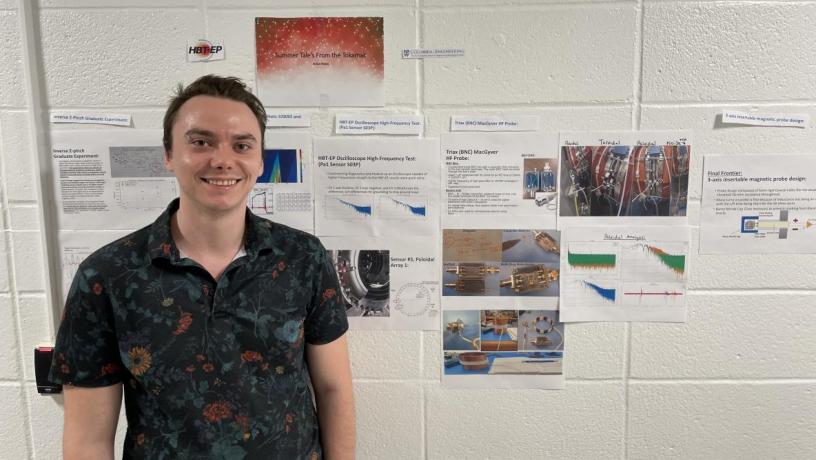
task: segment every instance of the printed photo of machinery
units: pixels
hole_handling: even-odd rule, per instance
[[[555,321],[557,310],[446,310],[443,315],[444,324],[443,337],[444,371],[446,375],[485,374],[560,374],[563,355],[563,325]]]
[[[456,230],[450,229],[443,232],[443,296],[534,296],[555,297],[559,295],[559,274],[560,236],[557,230]]]
[[[525,158],[523,161],[523,189],[522,191],[524,200],[533,200],[538,207],[545,207],[553,212],[556,208],[557,184],[557,171],[558,167],[556,159],[538,158]]]
[[[337,274],[341,292],[341,298],[346,308],[347,316],[352,317],[390,317],[389,295],[390,287],[390,259],[388,250],[329,250],[328,253]]]
[[[687,207],[690,146],[686,145],[616,146],[562,146],[561,152],[560,201],[560,216],[685,216]]]

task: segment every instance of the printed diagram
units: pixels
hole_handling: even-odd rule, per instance
[[[249,194],[248,201],[248,207],[257,214],[262,215],[274,215],[274,193],[272,188],[256,188]]]
[[[611,241],[607,242],[569,242],[564,259],[564,303],[573,306],[679,306],[685,303],[685,264],[688,247],[686,242]]]
[[[796,217],[791,217],[788,210],[780,210],[777,216],[746,215],[741,216],[739,233],[745,236],[754,236],[760,238],[770,238],[787,239],[794,236],[798,233],[811,232],[816,232],[816,218],[808,217],[804,218]]]
[[[341,297],[348,316],[375,317],[390,317],[390,259],[388,250],[330,250],[328,253],[337,274],[341,292]]]
[[[174,178],[174,174],[166,169],[164,162],[164,148],[160,146],[111,146],[109,151],[111,174],[111,178],[155,178],[159,177]]]
[[[177,195],[175,182],[168,180],[121,180],[115,181],[114,188],[114,198],[118,206],[127,209],[164,209],[168,201]]]
[[[328,220],[362,220],[369,219],[373,216],[372,205],[372,200],[370,196],[359,196],[343,197],[328,195],[325,198],[325,215]]]
[[[443,296],[534,296],[555,297],[559,296],[559,272],[560,236],[556,230],[462,230],[448,229],[443,232]]]
[[[445,310],[443,314],[443,354],[445,375],[514,374],[561,374],[562,368],[564,341],[563,336],[563,324],[555,321],[556,310]],[[519,337],[522,333],[521,343]]]
[[[378,196],[378,204],[379,216],[381,219],[396,220],[426,220],[427,200],[425,197],[411,196],[412,197],[390,196]]]
[[[560,216],[686,216],[690,154],[690,145],[636,146],[563,146],[561,150],[562,171],[560,181],[561,195]]]
[[[303,181],[302,151],[298,149],[264,149],[263,154],[263,158],[264,168],[262,173],[257,179],[257,184],[302,183]]]

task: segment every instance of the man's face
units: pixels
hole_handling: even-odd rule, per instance
[[[206,212],[223,212],[245,207],[247,196],[263,169],[261,135],[257,119],[246,104],[223,98],[202,95],[193,97],[183,104],[177,113],[172,130],[172,151],[165,154],[165,167],[174,172],[180,186],[182,203]]]

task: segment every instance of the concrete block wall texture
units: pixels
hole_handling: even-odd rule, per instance
[[[0,403],[0,459],[60,459],[61,398],[37,396],[31,364],[32,347],[51,338],[42,245],[37,190],[37,157],[47,157],[32,144],[27,90],[42,86],[47,110],[75,109],[132,114],[135,128],[159,128],[166,99],[175,83],[206,73],[234,74],[254,84],[253,18],[257,16],[385,16],[386,107],[375,112],[416,111],[426,115],[426,136],[435,137],[447,131],[451,114],[538,114],[543,130],[689,129],[693,131],[693,184],[689,211],[693,225],[699,212],[702,155],[813,153],[814,123],[804,129],[727,127],[716,116],[723,109],[816,114],[816,35],[811,33],[816,4],[804,1],[388,0],[251,0],[188,0],[171,3],[157,0],[33,0],[37,40],[27,56],[21,22],[25,0],[0,0],[0,29],[5,47],[0,56]],[[813,255],[698,256],[695,236],[690,261],[688,320],[685,324],[580,324],[567,326],[567,387],[564,391],[452,390],[440,386],[440,332],[353,331],[349,334],[358,418],[359,459],[537,458],[816,459],[816,359],[816,279]],[[184,63],[185,42],[202,36],[227,40],[227,61],[202,64]],[[462,47],[467,56],[453,59],[400,60],[399,48]],[[312,135],[331,136],[335,110],[303,109],[313,117]],[[43,70],[34,83],[24,80],[24,58],[34,57]]]

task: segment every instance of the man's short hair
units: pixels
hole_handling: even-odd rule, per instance
[[[265,134],[266,122],[266,112],[260,100],[250,92],[245,83],[236,77],[222,77],[210,74],[199,78],[185,88],[182,84],[178,85],[176,93],[171,99],[163,120],[163,145],[168,155],[172,149],[172,129],[177,114],[182,105],[190,99],[196,96],[203,95],[224,98],[246,104],[256,117],[260,129],[262,146]]]

